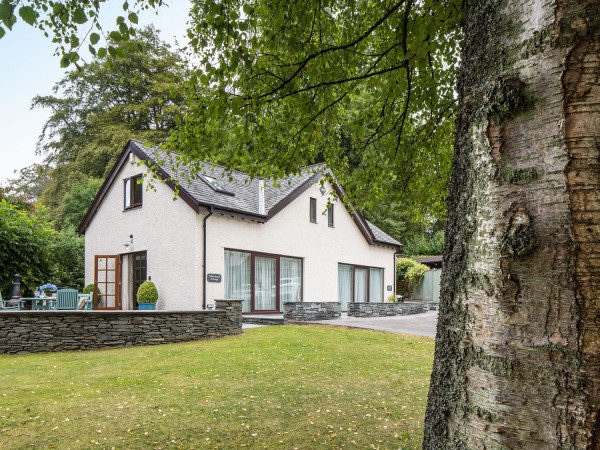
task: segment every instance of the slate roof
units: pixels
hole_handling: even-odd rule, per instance
[[[442,266],[443,257],[442,255],[438,255],[436,256],[432,256],[422,257],[412,258],[413,260],[417,262],[428,266],[431,268],[441,268]]]
[[[402,244],[387,234],[379,228],[372,223],[368,221],[366,222],[374,236],[374,240],[381,243],[385,243],[390,244],[396,246],[401,246]]]
[[[203,180],[195,176],[191,176],[189,168],[183,166],[175,167],[165,153],[154,147],[146,146],[142,142],[131,140],[132,144],[150,157],[158,161],[165,161],[160,166],[168,175],[178,181],[179,187],[185,189],[199,204],[212,206],[254,215],[261,215],[259,211],[259,178],[250,179],[248,174],[236,170],[230,171],[223,167],[212,163],[204,163],[203,173],[218,180],[226,190],[234,194],[234,196],[215,191]],[[264,217],[268,215],[272,208],[298,188],[315,176],[317,180],[326,167],[322,164],[316,164],[303,169],[300,174],[278,182],[280,187],[274,187],[272,182],[265,180],[265,212]]]
[[[182,199],[196,210],[213,208],[218,211],[262,222],[267,221],[323,176],[327,169],[324,164],[311,165],[301,170],[299,174],[277,182],[276,188],[271,180],[265,180],[265,211],[262,215],[259,210],[259,178],[250,179],[248,174],[238,171],[229,171],[224,167],[210,163],[204,163],[203,173],[218,180],[226,190],[234,195],[216,191],[201,178],[192,174],[187,167],[173,163],[165,153],[158,149],[132,139],[125,147],[118,161],[105,181],[78,230],[83,233],[131,150],[141,159],[160,162],[158,173],[173,190],[179,188]],[[353,219],[369,243],[377,243],[402,248],[401,244],[374,225],[363,218],[357,211],[353,211]],[[336,185],[336,190],[339,196],[343,196],[343,190]],[[177,181],[178,186],[171,182],[170,177]]]

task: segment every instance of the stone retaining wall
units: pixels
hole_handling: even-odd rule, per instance
[[[392,303],[357,303],[354,302],[349,304],[348,309],[348,316],[359,317],[379,317],[386,316],[407,315],[423,313],[427,311],[427,305],[420,303],[404,303],[400,302]]]
[[[335,319],[341,317],[341,304],[338,302],[289,302],[284,304],[284,321],[302,322],[306,321],[325,320]]]
[[[216,300],[216,310],[212,311],[28,311],[0,311],[0,354],[14,354],[76,350],[86,350],[113,347],[151,345],[207,339],[240,334],[242,322],[241,300]]]

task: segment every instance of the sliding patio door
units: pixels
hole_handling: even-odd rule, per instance
[[[247,251],[231,250],[225,250],[225,274],[224,278],[225,290],[225,298],[242,300],[242,311],[254,313],[274,313],[283,311],[283,304],[289,302],[301,302],[303,285],[303,263],[302,258]]]
[[[254,303],[256,311],[277,311],[277,259],[268,257],[255,256],[255,272],[254,295]]]
[[[109,310],[116,310],[121,309],[120,288],[120,282],[121,268],[119,255],[95,255],[94,298],[94,309]]]

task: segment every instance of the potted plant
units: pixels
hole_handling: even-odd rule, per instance
[[[57,287],[52,284],[48,283],[43,285],[39,286],[39,289],[46,297],[50,297],[53,293],[57,292]]]
[[[137,294],[137,300],[140,310],[156,310],[156,302],[158,298],[158,293],[156,288],[153,282],[149,281],[144,281],[138,289]]]

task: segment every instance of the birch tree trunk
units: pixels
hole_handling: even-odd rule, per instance
[[[458,87],[460,106],[458,117],[444,264],[440,318],[426,420],[424,449],[452,448],[555,448],[600,449],[600,0],[467,0],[462,72]]]

